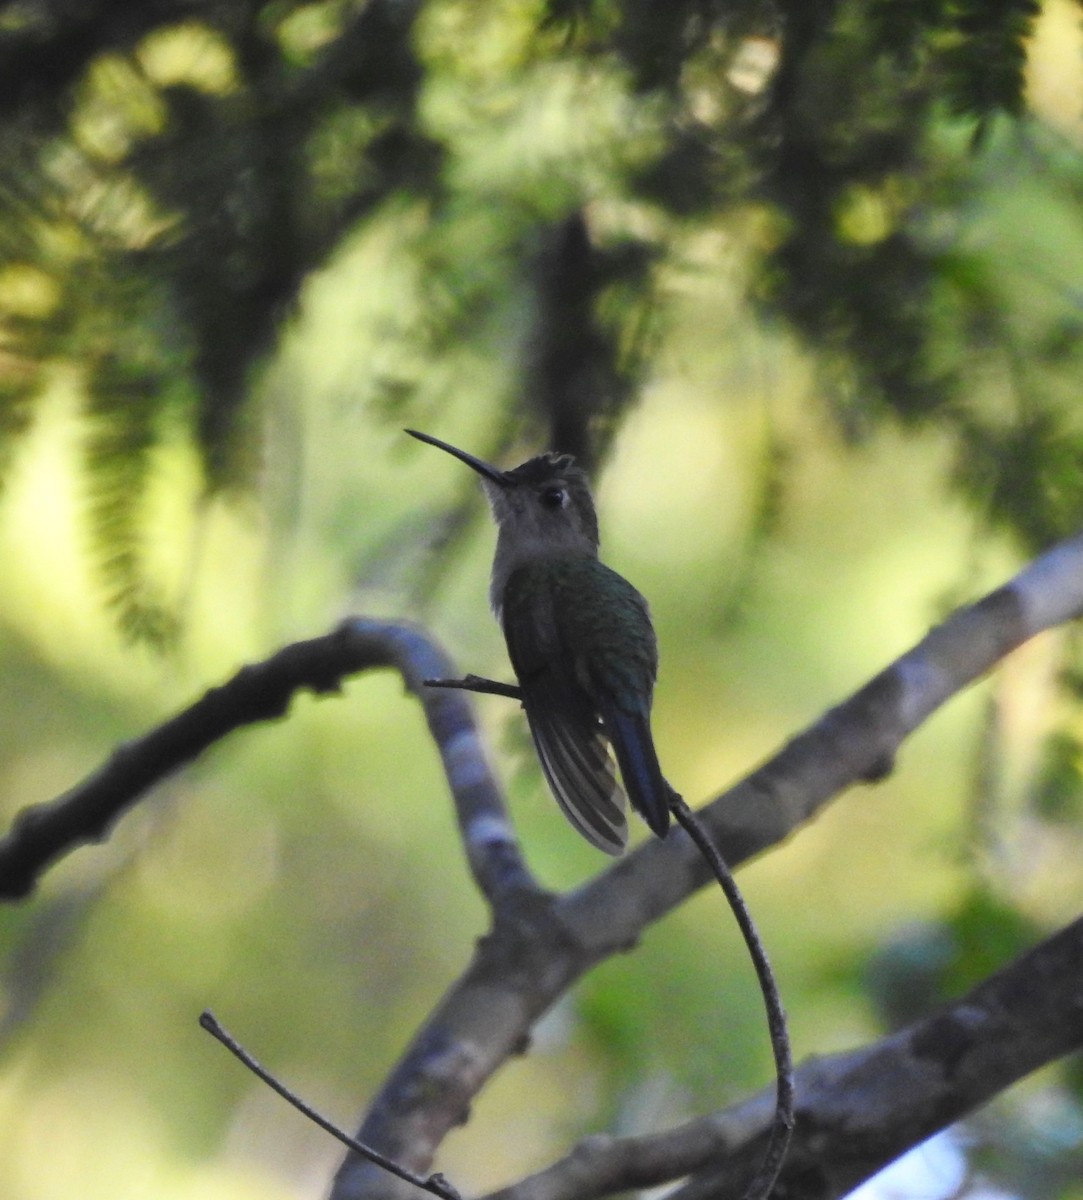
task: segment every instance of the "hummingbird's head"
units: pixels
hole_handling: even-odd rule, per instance
[[[599,542],[598,522],[586,475],[569,454],[546,453],[528,460],[514,469],[503,471],[468,453],[428,435],[412,430],[406,430],[413,436],[445,451],[464,462],[479,474],[500,531],[502,547],[520,561],[541,557],[571,554],[597,554]]]

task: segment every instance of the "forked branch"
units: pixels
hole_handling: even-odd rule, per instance
[[[465,698],[452,690],[424,689],[423,679],[455,674],[448,660],[420,630],[401,624],[354,619],[329,636],[298,644],[243,672],[155,730],[123,748],[96,773],[56,801],[25,812],[0,845],[0,896],[25,896],[50,863],[82,842],[105,836],[112,823],[155,783],[237,727],[283,715],[295,690],[334,691],[351,672],[393,665],[421,699],[449,779],[471,868],[493,911],[493,931],[420,1029],[371,1106],[359,1139],[420,1175],[427,1175],[437,1148],[499,1065],[524,1048],[532,1023],[590,967],[632,945],[645,928],[678,905],[710,877],[696,849],[684,833],[646,843],[575,892],[552,898],[537,887],[523,864]],[[1080,1044],[1081,931],[1078,923],[1010,966],[948,1010],[870,1048],[798,1070],[798,1134],[784,1179],[803,1164],[832,1181],[823,1196],[841,1195],[874,1167],[854,1162],[855,1129],[868,1139],[874,1118],[896,1126],[890,1157],[974,1107],[1018,1077]],[[879,775],[906,737],[938,707],[1035,634],[1076,617],[1083,609],[1083,536],[1056,546],[979,603],[958,611],[862,689],[790,742],[778,754],[698,813],[732,867],[785,838],[847,786]],[[771,1106],[762,1099],[727,1116],[726,1145],[699,1138],[694,1154],[677,1153],[692,1142],[675,1131],[654,1145],[669,1174],[649,1173],[652,1184],[691,1175],[684,1198],[722,1196],[727,1180],[747,1174],[769,1125]],[[352,1156],[341,1168],[333,1192],[336,1200],[396,1194]],[[626,1172],[603,1173],[573,1196],[599,1195],[634,1185]],[[820,1141],[822,1128],[839,1129],[839,1137]],[[877,1093],[878,1078],[898,1085]]]

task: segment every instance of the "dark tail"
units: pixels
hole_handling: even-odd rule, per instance
[[[654,746],[648,718],[614,709],[603,713],[603,724],[614,751],[628,798],[632,806],[644,819],[654,834],[661,838],[665,838],[670,822],[669,797],[672,790],[663,777]]]

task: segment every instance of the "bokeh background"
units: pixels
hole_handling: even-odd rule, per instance
[[[667,774],[691,802],[705,802],[908,647],[954,605],[976,597],[1083,518],[1083,450],[1078,413],[1083,257],[1083,36],[1075,3],[785,6],[463,2],[149,5],[137,16],[103,0],[73,14],[59,6],[0,3],[0,450],[0,814],[48,799],[238,667],[355,612],[417,618],[435,631],[465,670],[506,678],[504,645],[486,606],[492,531],[474,479],[455,462],[402,436],[410,424],[510,466],[550,444],[575,451],[595,468],[605,558],[650,597],[662,651],[654,731]],[[444,781],[418,709],[391,674],[365,674],[333,698],[298,697],[286,719],[232,736],[122,819],[105,845],[79,849],[51,871],[31,898],[0,913],[0,1195],[9,1200],[273,1200],[324,1195],[338,1148],[255,1082],[196,1026],[206,1006],[302,1094],[349,1127],[486,927],[464,866]],[[1065,632],[1029,644],[915,735],[888,781],[844,796],[811,826],[740,874],[778,972],[798,1059],[861,1044],[970,984],[1079,911],[1083,898],[1077,645]],[[497,1186],[550,1161],[589,1130],[652,1130],[743,1096],[771,1077],[760,998],[728,913],[705,893],[584,981],[539,1027],[532,1052],[500,1073],[438,1163],[466,1194]],[[1083,1165],[1082,1079],[1071,1063],[1043,1073],[871,1189],[871,1195],[1078,1197]],[[573,888],[606,865],[565,823],[544,790],[515,706],[484,696],[477,704],[530,863],[550,888]]]

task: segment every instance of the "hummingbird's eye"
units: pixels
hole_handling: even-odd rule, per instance
[[[553,486],[548,487],[541,491],[540,496],[540,501],[544,507],[555,510],[564,507],[567,501],[567,493],[565,489],[561,487]]]

